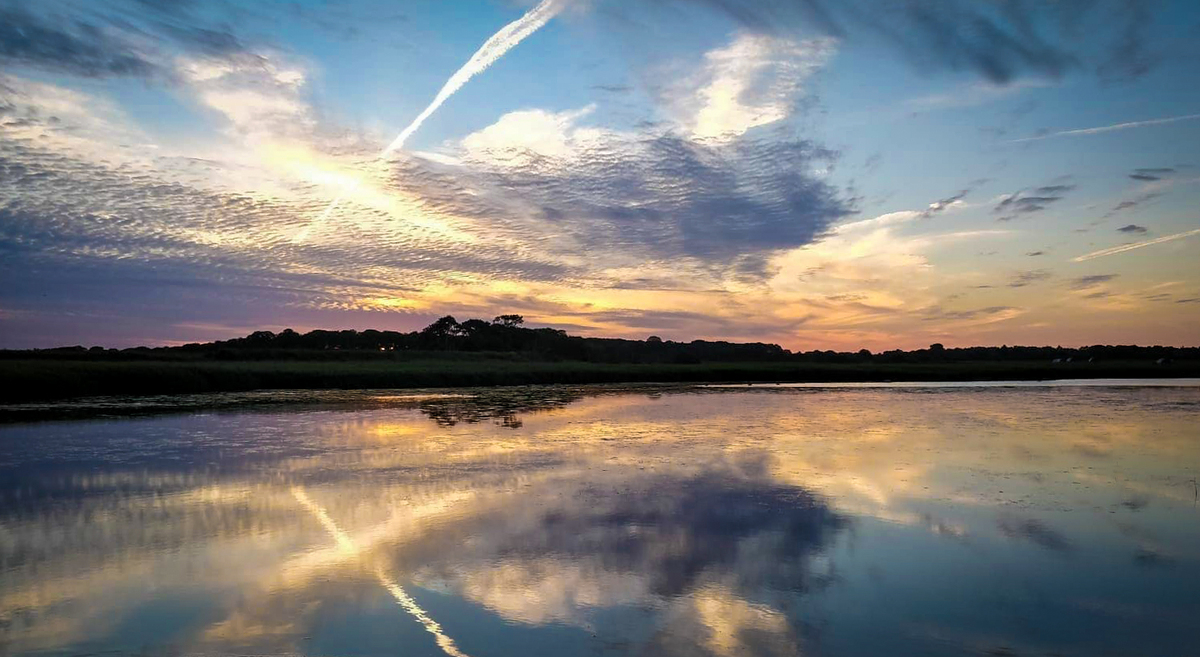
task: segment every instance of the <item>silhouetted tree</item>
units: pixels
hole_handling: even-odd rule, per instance
[[[524,317],[518,314],[506,314],[495,317],[492,321],[493,324],[508,327],[517,327],[524,323]]]
[[[453,316],[443,316],[421,331],[422,341],[427,348],[444,349],[449,349],[454,339],[462,334],[462,328]]]

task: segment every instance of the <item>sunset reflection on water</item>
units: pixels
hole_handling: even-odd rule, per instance
[[[510,390],[471,396],[420,396],[370,403],[0,426],[0,652],[13,654],[102,652],[494,655],[557,654],[869,655],[874,654],[1192,654],[1200,623],[1200,529],[1196,477],[1200,467],[1200,387],[1102,387],[989,388]]]

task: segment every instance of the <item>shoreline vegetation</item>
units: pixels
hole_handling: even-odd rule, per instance
[[[453,388],[544,384],[949,381],[1200,377],[1200,347],[1124,346],[1059,347],[989,347],[945,348],[939,344],[913,351],[894,350],[880,353],[816,351],[794,353],[772,344],[700,341],[674,342],[653,337],[643,340],[575,337],[551,328],[525,329],[522,317],[506,314],[488,322],[444,317],[423,330],[410,333],[371,331],[256,332],[245,338],[173,347],[116,349],[74,347],[0,352],[0,380],[5,381],[3,402],[43,402],[83,397],[181,394],[283,389]]]

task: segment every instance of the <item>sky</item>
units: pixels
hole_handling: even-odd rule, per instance
[[[0,348],[165,345],[225,339],[258,330],[417,329],[448,313],[461,320],[510,313],[578,335],[773,342],[793,350],[985,345],[1200,344],[1200,4],[1189,0],[546,0],[343,0],[0,0]]]

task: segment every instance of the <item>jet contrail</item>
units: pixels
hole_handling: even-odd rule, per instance
[[[485,42],[463,66],[450,77],[432,101],[375,159],[380,159],[401,148],[410,136],[450,97],[476,75],[484,71],[520,42],[543,26],[561,10],[565,0],[542,0],[539,4],[518,19],[503,27]],[[293,241],[303,241],[314,226],[323,223],[340,203],[347,193],[359,185],[356,180],[327,206],[318,219],[302,230]]]
[[[1200,113],[1180,116],[1122,123],[1096,127],[1060,131],[1032,137],[1010,140],[1009,143],[1017,143],[1035,141],[1063,136],[1075,136],[1088,135],[1148,126],[1171,123],[1182,121],[1200,119]]]
[[[380,158],[402,147],[405,142],[421,125],[426,119],[469,80],[486,69],[517,44],[544,25],[562,9],[562,0],[544,0],[520,18],[505,26],[485,42],[468,61],[448,80],[428,107],[381,152]]]
[[[1113,255],[1140,248],[1161,243],[1188,237],[1194,235],[1200,234],[1200,229],[1193,230],[1161,237],[1145,241],[1127,244],[1097,251],[1073,258],[1073,262],[1081,262],[1100,257]]]

